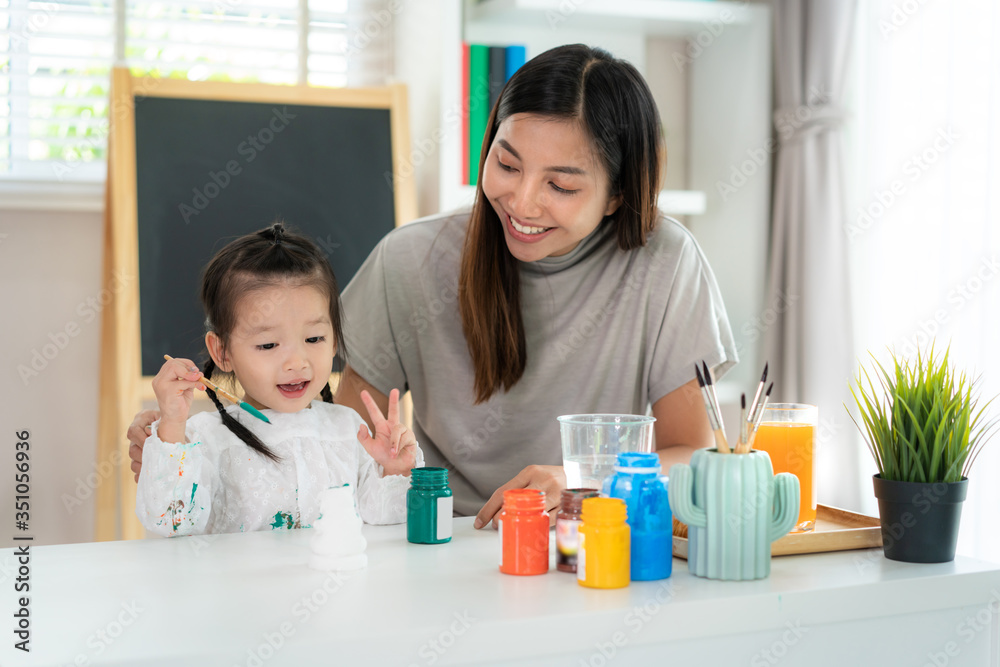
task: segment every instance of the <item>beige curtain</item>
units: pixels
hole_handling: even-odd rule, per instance
[[[852,335],[846,243],[843,227],[845,216],[842,133],[844,79],[855,22],[856,0],[774,0],[775,86],[775,132],[779,142],[774,175],[774,199],[767,303],[788,304],[765,334],[765,352],[775,384],[772,400],[818,404],[820,424],[816,441],[818,499],[821,503],[859,510],[861,493],[871,489],[859,489],[859,455],[863,446],[842,404],[851,397],[847,387],[856,363]]]

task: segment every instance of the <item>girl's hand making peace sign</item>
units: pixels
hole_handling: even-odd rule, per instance
[[[392,389],[389,396],[388,417],[384,417],[380,409],[368,391],[362,391],[360,395],[369,414],[375,433],[371,435],[366,425],[362,424],[358,433],[358,438],[363,447],[384,470],[384,475],[400,474],[408,476],[412,468],[416,463],[417,442],[412,431],[399,421],[399,389]]]

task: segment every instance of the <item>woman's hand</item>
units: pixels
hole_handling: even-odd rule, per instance
[[[381,410],[368,391],[364,390],[359,394],[370,416],[370,422],[374,428],[374,435],[370,434],[367,426],[363,424],[359,427],[358,438],[361,444],[377,463],[383,467],[385,475],[399,474],[408,476],[416,461],[417,443],[413,432],[399,421],[399,390],[392,389],[389,396],[388,417],[384,417]]]
[[[131,469],[135,474],[135,481],[138,482],[142,461],[142,454],[145,440],[151,433],[151,424],[160,419],[160,412],[152,410],[141,410],[135,417],[126,434],[127,438],[130,442],[129,453],[131,461]]]
[[[566,488],[566,480],[563,466],[532,465],[525,468],[514,478],[496,490],[477,515],[474,524],[475,529],[482,528],[492,520],[494,529],[497,525],[498,516],[503,504],[503,492],[509,489],[522,488],[539,489],[546,494],[546,508],[550,513],[550,523],[555,524],[556,513],[552,511],[559,507],[561,502],[561,491]]]
[[[164,442],[185,443],[184,429],[190,412],[195,387],[204,391],[204,386],[200,381],[202,374],[191,360],[176,358],[166,361],[152,381],[153,390],[156,396],[161,414],[160,425],[157,433]]]

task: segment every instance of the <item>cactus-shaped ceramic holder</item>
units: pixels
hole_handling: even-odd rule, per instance
[[[676,464],[670,469],[669,499],[672,510],[679,520],[688,525],[688,569],[697,576],[725,580],[749,580],[767,577],[770,571],[771,543],[789,532],[797,521],[799,506],[799,479],[790,473],[774,475],[770,459],[766,452],[754,450],[746,454],[720,454],[714,449],[700,449],[693,454],[690,465]]]

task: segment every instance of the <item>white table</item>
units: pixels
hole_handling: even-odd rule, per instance
[[[456,519],[453,542],[433,547],[407,544],[404,526],[367,527],[369,567],[356,573],[332,576],[306,567],[311,530],[40,547],[31,551],[31,655],[14,650],[11,632],[15,597],[10,567],[12,550],[0,550],[3,630],[0,664],[239,665],[441,665],[483,663],[590,666],[638,664],[728,666],[821,665],[997,665],[1000,566],[962,558],[948,564],[918,565],[889,562],[876,550],[775,558],[769,579],[751,582],[717,582],[691,577],[684,561],[675,559],[672,578],[616,590],[592,590],[578,586],[574,576],[553,570],[541,577],[513,577],[498,573],[498,535],[494,530],[473,531],[470,519]]]

